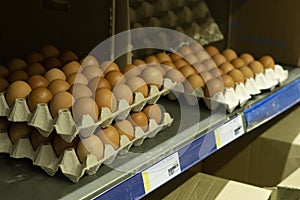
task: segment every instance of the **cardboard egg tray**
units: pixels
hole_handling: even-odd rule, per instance
[[[29,109],[25,98],[16,99],[13,105],[9,107],[6,101],[4,93],[0,93],[0,116],[6,116],[9,121],[20,122],[28,122],[28,124],[36,128],[43,136],[47,137],[55,129],[56,131],[65,141],[70,142],[74,139],[79,132],[82,134],[87,135],[93,133],[96,128],[100,126],[104,128],[110,125],[114,119],[125,119],[128,115],[130,111],[135,111],[133,112],[141,111],[146,104],[155,104],[162,95],[167,95],[173,84],[169,81],[164,80],[163,86],[160,91],[156,86],[149,86],[149,95],[145,98],[142,94],[138,92],[134,94],[134,102],[130,105],[124,100],[118,100],[118,107],[117,111],[113,113],[106,107],[101,109],[99,119],[96,123],[90,115],[84,115],[79,123],[76,124],[69,109],[62,109],[58,111],[58,114],[54,119],[51,115],[47,104],[38,104],[36,109],[31,113]]]
[[[7,132],[0,132],[0,153],[9,153],[12,158],[28,158],[32,160],[33,164],[39,166],[48,174],[52,176],[60,169],[65,176],[75,183],[79,181],[81,177],[85,174],[91,175],[96,173],[102,164],[109,164],[113,162],[117,155],[123,155],[127,153],[132,146],[138,146],[142,145],[145,139],[155,137],[158,132],[168,127],[172,124],[173,120],[169,114],[165,112],[161,123],[157,124],[155,120],[151,119],[149,120],[147,133],[145,132],[139,127],[135,127],[135,137],[131,142],[126,136],[122,135],[120,137],[120,147],[116,150],[109,144],[105,144],[104,149],[104,157],[98,161],[94,155],[90,154],[87,157],[84,163],[80,162],[76,154],[76,150],[72,148],[65,150],[63,154],[58,158],[56,154],[51,144],[52,143],[44,143],[39,146],[37,150],[34,151],[29,138],[21,138],[13,145],[11,142]]]

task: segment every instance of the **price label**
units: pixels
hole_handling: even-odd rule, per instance
[[[218,149],[222,147],[239,137],[245,133],[242,117],[243,116],[239,115],[237,117],[231,120],[225,124],[218,128],[214,131],[216,143],[216,145]]]
[[[181,173],[181,169],[179,159],[178,152],[175,153],[162,160],[146,170],[142,172],[142,176],[144,185],[145,192],[148,193],[157,188],[168,181],[169,180],[173,178],[177,175]]]

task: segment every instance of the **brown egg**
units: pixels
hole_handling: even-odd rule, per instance
[[[209,71],[212,75],[213,77],[217,78],[221,76],[222,74],[223,76],[223,71],[219,68],[215,68],[213,69],[212,69]]]
[[[51,45],[45,45],[41,47],[40,50],[41,53],[45,58],[57,56],[61,53],[59,51],[55,46]]]
[[[129,86],[128,86],[124,84],[118,84],[114,87],[113,91],[113,95],[114,94],[117,100],[123,99],[127,101],[130,106],[133,102],[133,94]]]
[[[61,70],[57,68],[52,68],[54,69],[51,69],[45,73],[44,77],[49,81],[50,84],[52,81],[57,79],[66,80],[66,77],[62,70]]]
[[[203,49],[204,50],[199,51],[196,53],[195,54],[195,55],[197,58],[199,62],[203,62],[204,60],[211,59],[210,55]]]
[[[5,91],[9,86],[9,84],[7,80],[1,77],[0,78],[0,93]]]
[[[232,77],[235,82],[244,83],[244,76],[242,72],[238,69],[235,69],[233,70],[228,73],[228,75]]]
[[[106,107],[110,109],[112,111],[110,112],[115,112],[117,109],[117,103],[116,98],[113,93],[109,89],[105,88],[100,88],[96,90],[95,96],[95,100],[98,106],[99,110],[103,107]]]
[[[148,120],[147,116],[144,112],[140,111],[141,112],[135,112],[130,114],[130,116],[128,116],[128,119],[134,126],[142,128],[143,131],[146,132],[148,128]]]
[[[71,85],[68,91],[72,94],[75,100],[80,98],[83,97],[92,97],[93,94],[91,90],[86,85],[78,83],[74,83],[76,84]]]
[[[67,142],[62,138],[61,137],[61,136],[56,134],[53,140],[52,144],[55,152],[57,156],[61,156],[64,152],[66,150],[71,148],[75,148],[78,142],[79,142],[79,138],[78,137],[74,138],[72,142]]]
[[[69,92],[65,91],[61,91],[61,92],[56,93],[53,97],[49,104],[50,111],[52,116],[55,117],[57,116],[59,110],[62,109],[70,109],[73,103],[73,97]]]
[[[182,55],[184,56],[182,57],[184,57],[193,53],[193,51],[189,46],[185,45],[181,46],[178,50],[179,54]]]
[[[216,65],[219,66],[224,63],[228,61],[227,60],[222,54],[216,54],[218,55],[214,55],[212,58]]]
[[[29,84],[24,81],[16,81],[12,83],[11,83],[8,88],[6,94],[6,100],[9,106],[13,106],[12,105],[17,98],[25,98],[30,94],[31,90],[31,88]]]
[[[161,53],[156,54],[156,56],[158,59],[160,63],[169,61],[170,63],[171,59],[170,57],[167,53],[163,52],[159,52]]]
[[[30,76],[37,75],[41,75],[45,74],[46,70],[45,70],[44,66],[39,63],[32,63],[31,65],[30,63],[26,69],[27,74]]]
[[[88,115],[96,122],[98,121],[99,113],[99,109],[96,103],[93,98],[87,97],[82,97],[80,98],[75,100],[75,102],[72,108],[72,112],[74,120],[76,123],[80,122],[81,119],[83,115]]]
[[[205,83],[210,80],[214,78],[212,74],[210,72],[206,71],[205,72],[201,72],[200,75],[204,81]]]
[[[32,145],[35,151],[36,150],[37,150],[40,145],[44,143],[47,143],[52,141],[54,137],[54,134],[52,133],[47,137],[45,137],[39,133],[37,129],[33,128],[30,135],[30,140]]]
[[[226,74],[224,74],[223,76],[222,74],[222,78],[224,85],[224,87],[229,88],[234,88],[235,87],[235,83],[232,77]]]
[[[67,91],[70,87],[70,85],[67,81],[59,79],[56,79],[49,83],[48,88],[51,92],[54,95],[59,92],[63,91]]]
[[[253,72],[252,71],[249,67],[245,66],[243,67],[241,67],[240,70],[243,74],[245,78],[253,78],[254,76]]]
[[[205,67],[207,72],[208,71],[209,71],[215,68],[217,68],[217,66],[215,62],[211,59],[205,59],[207,60],[203,60],[202,63]]]
[[[81,138],[81,139],[78,144],[76,150],[77,156],[81,163],[84,163],[89,153],[95,156],[98,161],[102,159],[104,155],[104,145],[100,138],[93,134],[86,138]]]
[[[157,68],[151,67],[147,67],[141,72],[140,76],[147,84],[148,86],[153,85],[154,85],[159,89],[161,89],[163,82],[163,74]]]
[[[185,55],[185,60],[190,63],[193,64],[198,63],[196,62],[200,62],[199,61],[195,55],[194,54],[190,54],[186,56]]]
[[[103,71],[97,66],[87,66],[89,67],[85,67],[82,72],[82,74],[84,74],[87,78],[89,80],[93,79],[95,77],[99,77],[100,75],[100,78],[103,74]]]
[[[9,74],[9,72],[7,68],[2,65],[0,65],[0,77],[4,78],[8,76]]]
[[[104,75],[111,71],[120,71],[119,67],[115,62],[111,61],[103,61],[105,62],[101,63],[100,67],[103,72]]]
[[[78,61],[78,57],[77,56],[74,52],[69,50],[66,50],[62,52],[59,56],[59,58],[63,64],[65,64],[72,61]]]
[[[143,111],[146,115],[148,119],[154,119],[158,125],[159,124],[160,124],[162,120],[163,114],[161,108],[158,104],[154,104],[150,105],[147,105],[143,110]]]
[[[232,60],[231,63],[234,67],[238,69],[246,65],[246,64],[243,59],[240,58],[236,58]]]
[[[27,99],[28,104],[29,108],[32,112],[36,109],[37,105],[38,104],[42,103],[46,103],[47,104],[51,100],[53,96],[51,92],[48,88],[44,87],[35,87],[30,93]]]
[[[26,62],[23,59],[19,58],[14,58],[10,60],[7,64],[7,68],[10,72],[13,71],[18,70],[22,70],[26,68],[27,66]]]
[[[134,132],[135,134],[134,128],[130,121],[126,120],[121,120],[123,121],[117,121],[113,126],[118,130],[119,134],[119,135],[123,135],[127,136],[130,141],[134,139],[135,135]]]
[[[74,73],[80,72],[81,71],[80,67],[81,67],[79,62],[75,61],[72,61],[68,63],[63,66],[62,70],[66,76],[68,76]]]
[[[134,93],[137,92],[141,92],[145,98],[146,96],[147,98],[149,90],[148,89],[147,83],[141,78],[137,77],[135,77],[128,79],[126,82],[126,83]]]
[[[48,57],[50,58],[46,58],[42,63],[45,69],[48,70],[49,70],[53,68],[61,68],[62,66],[62,62],[56,57]]]
[[[222,73],[226,74],[232,70],[236,68],[230,63],[228,62],[224,63],[220,66],[220,69],[224,72]]]
[[[12,143],[12,144],[16,144],[18,140],[18,139],[22,138],[26,138],[30,137],[30,135],[32,128],[25,122],[15,122],[10,124],[9,133],[9,137]]]
[[[186,61],[187,60],[179,59],[181,60],[177,60],[173,63],[176,65],[177,69],[179,69],[184,66],[189,65],[191,64]]]
[[[7,118],[8,117],[0,117],[0,131],[3,132],[1,131],[8,132],[8,130],[10,126],[10,124]]]
[[[110,83],[111,88],[115,88],[113,87],[117,84],[124,84],[126,81],[125,76],[119,71],[110,71],[106,74],[105,74],[104,78]]]
[[[79,72],[74,72],[76,73],[71,74],[68,76],[66,81],[71,85],[76,84],[74,83],[79,83],[85,85],[86,85],[90,82],[89,81],[85,75]]]
[[[252,62],[254,61],[254,59],[252,55],[248,53],[242,53],[239,57],[244,60],[245,64],[248,65]]]
[[[164,77],[165,73],[165,69],[161,66],[161,63],[160,65],[156,64],[153,64],[149,65],[149,67],[157,69],[159,72],[160,70],[160,72]],[[143,71],[145,69],[144,67]]]
[[[217,93],[224,92],[224,85],[222,79],[218,78],[213,78],[215,79],[212,79],[206,82],[205,86],[204,87],[204,95],[207,97],[211,97]]]
[[[171,60],[174,62],[178,60],[181,60],[182,58],[182,56],[178,53],[171,53],[170,56]]]
[[[95,56],[89,55],[87,56],[81,60],[81,65],[82,69],[83,69],[89,66],[99,66],[99,64],[97,58],[93,57]]]
[[[196,72],[195,68],[194,68],[189,65],[185,65],[187,66],[184,66],[180,68],[180,72],[182,73],[185,78],[193,74],[196,74]]]
[[[118,149],[120,145],[120,136],[118,130],[113,126],[111,125],[106,128],[102,128],[96,131],[95,135],[99,137],[103,142],[105,144],[110,144],[112,145],[114,149]]]
[[[8,81],[10,82],[19,81],[17,80],[22,81],[27,81],[29,77],[27,73],[23,70],[16,70],[12,72],[11,72],[7,78]]]
[[[38,63],[43,61],[44,59],[43,55],[41,53],[33,51],[34,52],[29,52],[31,53],[27,54],[25,59],[28,65],[29,64]]]
[[[139,59],[134,59],[132,64],[136,66],[142,65],[146,64],[143,60]]]
[[[194,69],[195,67],[196,73],[200,73],[204,71],[206,71],[206,69],[205,65],[200,62],[196,62],[198,63],[193,64]]]
[[[229,62],[236,58],[237,58],[237,54],[236,53],[233,49],[225,49],[222,53]]]
[[[98,88],[106,88],[110,90],[111,90],[111,87],[108,81],[103,77],[97,77],[93,78],[93,79],[89,81],[88,86],[91,90],[94,94]]]
[[[149,55],[151,56],[147,56],[145,59],[145,62],[148,64],[152,64],[150,63],[155,64],[159,64],[160,62],[158,58],[154,55]]]
[[[165,77],[170,79],[173,82],[181,83],[185,81],[185,78],[179,70],[175,69],[171,69],[169,70],[168,70],[165,76]]]
[[[191,93],[195,90],[194,89],[198,88],[202,88],[204,86],[204,82],[201,76],[197,74],[193,74],[189,76],[188,76],[185,82],[184,81],[184,86],[185,92],[190,93]]]
[[[272,59],[274,58],[268,55],[263,55],[265,56],[262,56],[259,60],[264,67],[265,68],[269,68],[274,69],[275,63],[274,59]]]
[[[165,70],[165,72],[170,69],[176,69],[176,65],[171,61],[164,61],[166,62],[162,62],[160,66]]]
[[[212,45],[208,45],[210,46],[206,46],[205,49],[210,56],[212,57],[220,53],[218,49],[214,46]]]
[[[199,51],[203,50],[203,48],[201,44],[197,42],[193,42],[189,45],[190,47],[193,51],[195,53]]]
[[[264,73],[264,68],[262,64],[258,61],[254,61],[252,62],[248,65],[253,72],[254,74],[263,73]]]
[[[131,64],[127,64],[129,65],[124,66],[121,72],[123,73],[127,80],[128,79],[139,75],[141,71],[138,66]]]
[[[34,75],[30,77],[27,82],[28,82],[28,83],[32,89],[36,88],[37,87],[47,87],[49,84],[48,80],[44,77],[40,75]]]

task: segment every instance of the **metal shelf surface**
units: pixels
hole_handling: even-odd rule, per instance
[[[242,108],[238,109],[233,113],[224,116],[223,109],[217,110],[212,113],[204,107],[200,106],[201,120],[196,123],[180,123],[183,110],[180,109],[176,101],[172,102],[162,98],[160,102],[170,113],[174,120],[173,125],[160,133],[154,139],[147,139],[141,147],[133,147],[128,155],[120,156],[109,166],[101,166],[99,170],[95,175],[83,177],[76,185],[72,183],[60,173],[56,174],[54,177],[50,177],[38,167],[32,165],[31,161],[27,159],[12,159],[5,155],[1,155],[0,164],[0,191],[5,199],[92,199],[137,199],[146,195],[143,182],[142,172],[157,163],[159,163],[175,153],[179,155],[180,169],[182,172],[221,148],[217,143],[216,130],[228,124],[241,116],[244,122],[244,130],[248,131],[258,126],[276,116],[300,101],[300,68],[290,68],[290,73],[289,79],[281,86],[272,91],[265,91],[251,100]],[[197,112],[195,112],[195,107],[186,107],[184,111],[188,113],[190,118],[197,118]]]

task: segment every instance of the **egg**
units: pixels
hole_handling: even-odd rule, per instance
[[[134,139],[135,135],[135,131],[133,126],[130,121],[129,121],[125,119],[126,120],[117,121],[113,126],[118,130],[119,134],[119,135],[123,135],[127,136],[130,141]]]
[[[118,84],[114,87],[113,91],[113,95],[114,94],[117,100],[123,99],[127,101],[130,106],[133,102],[133,94],[129,86],[128,86],[124,84]]]
[[[64,152],[66,150],[71,148],[75,148],[76,147],[78,142],[79,142],[79,138],[78,137],[74,138],[72,142],[66,142],[61,136],[56,134],[52,142],[53,148],[57,156],[61,156]]]
[[[162,62],[160,66],[163,68],[165,72],[170,69],[176,69],[176,65],[171,61],[164,61],[166,62]]]
[[[245,64],[248,65],[255,60],[254,59],[254,58],[251,54],[247,53],[242,53],[239,57],[244,60]]]
[[[101,76],[100,77],[103,75],[103,71],[97,66],[87,66],[89,67],[85,67],[82,71],[82,75],[83,73],[87,78],[89,80],[94,79],[92,78],[99,76],[97,77]]]
[[[248,65],[253,72],[254,74],[263,73],[264,73],[264,68],[262,64],[258,61],[254,61],[252,62]]]
[[[81,163],[84,163],[89,153],[95,156],[98,161],[102,159],[104,155],[104,145],[100,138],[93,134],[86,138],[81,138],[77,146],[76,151],[78,158]]]
[[[214,78],[213,76],[210,72],[206,71],[202,72],[201,71],[200,75],[204,81],[205,82],[206,82]]]
[[[268,55],[265,55],[261,57],[260,56],[259,60],[264,67],[265,68],[269,68],[274,69],[275,63],[274,59],[272,59],[274,58]]]
[[[224,84],[224,87],[229,88],[234,88],[235,87],[235,83],[232,77],[226,74],[225,74],[221,76]]]
[[[182,59],[182,56],[178,53],[174,53],[174,52],[170,54],[170,57],[173,62],[177,61],[178,60]]]
[[[169,70],[168,70],[165,76],[165,77],[169,79],[173,82],[181,83],[185,81],[185,78],[179,70],[175,69],[171,69]]]
[[[51,142],[53,140],[54,136],[54,134],[52,133],[47,137],[45,137],[39,133],[37,129],[33,128],[30,135],[30,140],[34,150],[37,150],[40,145],[44,143]]]
[[[134,93],[137,92],[141,92],[145,98],[146,97],[148,96],[148,92],[149,92],[147,84],[142,78],[138,77],[134,77],[129,79],[126,81],[126,83]]]
[[[113,87],[117,84],[124,84],[126,81],[126,79],[124,75],[119,71],[110,71],[106,74],[105,74],[104,78],[110,83],[111,88],[115,88]]]
[[[17,98],[25,98],[30,94],[31,90],[31,88],[29,84],[24,81],[16,81],[12,83],[9,86],[5,95],[6,96],[6,100],[9,106],[12,106],[14,102]]]
[[[95,100],[98,106],[99,110],[103,107],[105,107],[109,108],[111,112],[115,112],[117,109],[117,103],[115,95],[112,92],[112,91],[106,88],[100,88],[96,90],[95,96]]]
[[[171,62],[171,58],[170,57],[167,53],[163,52],[159,52],[161,53],[156,54],[156,56],[158,59],[160,63],[169,61],[170,62]]]
[[[201,62],[208,59],[211,59],[210,55],[204,50],[200,50],[202,51],[197,51],[199,52],[195,53],[195,55],[197,58],[199,62]]]
[[[30,137],[30,135],[32,128],[25,122],[15,122],[10,124],[9,133],[9,137],[12,143],[12,144],[16,144],[19,139],[22,138],[26,138]]]
[[[46,71],[43,65],[39,63],[31,63],[33,64],[29,64],[25,71],[26,71],[29,76],[37,75],[41,75],[45,74]]]
[[[198,63],[193,64],[194,69],[195,67],[196,73],[200,73],[204,71],[206,71],[206,67],[204,66],[205,65],[200,62],[196,62]]]
[[[28,83],[32,89],[36,88],[37,87],[47,87],[49,84],[48,80],[44,77],[40,75],[34,75],[30,77],[27,82],[28,82]]]
[[[22,70],[26,68],[27,66],[26,62],[23,59],[19,58],[14,58],[10,60],[7,64],[7,68],[10,72],[13,71],[18,70]]]
[[[23,70],[16,70],[12,72],[11,72],[7,78],[8,81],[11,82],[17,81],[19,80],[23,81],[27,81],[29,77],[27,73]]]
[[[184,66],[180,68],[180,72],[182,73],[185,78],[189,76],[189,75],[196,74],[196,70],[192,67],[189,65],[185,65],[187,66]]]
[[[51,92],[54,95],[59,92],[63,91],[67,91],[70,87],[70,85],[67,81],[60,79],[56,79],[49,83],[48,88]]]
[[[120,71],[119,67],[115,62],[111,61],[103,61],[105,62],[101,63],[100,67],[104,74],[106,74],[111,71]]]
[[[74,120],[77,123],[79,123],[83,115],[88,115],[96,122],[98,121],[99,113],[99,109],[96,103],[93,98],[87,97],[82,97],[77,99],[76,99],[74,104],[72,108],[72,112]]]
[[[186,56],[185,55],[185,60],[192,64],[194,64],[200,61],[198,59],[194,54],[190,54]]]
[[[137,66],[146,64],[143,60],[139,59],[134,59],[132,63],[133,65]]]
[[[82,69],[83,69],[89,66],[99,66],[99,62],[98,62],[97,58],[91,55],[89,55],[85,57],[81,60],[81,65]]]
[[[40,52],[45,58],[57,56],[61,53],[59,51],[55,46],[51,45],[44,45],[40,48]]]
[[[3,132],[8,132],[8,130],[10,126],[10,124],[7,118],[8,117],[0,117],[0,130],[1,132],[5,131]]]
[[[145,58],[145,62],[148,64],[152,64],[150,63],[155,64],[159,64],[160,63],[159,59],[155,56],[154,55],[150,55]]]
[[[56,93],[53,97],[49,104],[49,108],[52,116],[55,117],[57,116],[59,110],[62,109],[70,109],[72,106],[74,100],[72,95],[68,92],[66,91],[63,91]]]
[[[227,60],[222,54],[216,54],[218,55],[214,55],[212,58],[216,65],[219,66],[224,63],[228,61]]]
[[[157,69],[159,72],[160,70],[160,72],[164,77],[165,73],[165,69],[161,66],[161,63],[160,65],[156,64],[150,64],[149,67]]]
[[[163,116],[162,110],[160,106],[157,104],[151,104],[153,105],[148,105],[142,110],[146,115],[148,119],[154,119],[158,125],[159,124],[160,124],[162,120]]]
[[[72,85],[76,83],[79,83],[84,85],[88,85],[89,81],[85,75],[79,72],[75,72],[75,73],[69,75],[66,80],[70,85]]]
[[[212,57],[221,53],[219,51],[215,46],[211,45],[208,45],[210,46],[206,46],[205,49],[210,56]]]
[[[162,89],[161,88],[163,84],[163,74],[157,69],[153,67],[147,67],[141,72],[140,76],[147,84],[148,86],[153,85],[155,85],[158,89]]]
[[[232,70],[227,74],[232,77],[235,82],[244,83],[244,76],[242,72],[238,69],[233,69],[235,70]]]
[[[245,66],[243,67],[241,67],[240,70],[243,74],[245,78],[253,78],[254,76],[253,72],[249,67]]]
[[[221,64],[219,68],[222,70],[224,74],[226,74],[232,70],[236,68],[230,63],[229,62],[225,62],[227,63],[223,63],[222,66]]]
[[[217,66],[215,62],[211,59],[205,59],[207,60],[203,60],[202,63],[205,67],[207,72],[208,71],[209,71],[215,68],[217,68]]]
[[[9,85],[8,81],[4,78],[0,77],[0,93],[6,91],[6,90],[9,86]]]
[[[246,65],[246,64],[243,59],[240,58],[236,58],[232,60],[231,63],[234,67],[238,69]]]
[[[137,66],[132,64],[127,64],[129,65],[124,66],[122,70],[121,71],[127,79],[134,77],[139,75],[141,71],[140,70]]]
[[[97,77],[93,78],[93,79],[89,81],[88,86],[91,90],[94,94],[98,88],[106,88],[110,90],[111,90],[111,87],[108,81],[103,77]]]
[[[190,93],[191,93],[197,88],[202,88],[204,86],[204,82],[201,76],[197,74],[193,74],[187,77],[185,82],[184,83],[184,88],[185,92]]]
[[[188,45],[184,45],[180,47],[179,46],[178,53],[184,57],[193,53],[193,50]]]
[[[88,86],[85,85],[80,83],[76,83],[72,85],[71,85],[68,91],[72,94],[75,100],[80,98],[83,97],[92,97],[93,93],[92,92],[88,87]]]
[[[177,60],[173,63],[176,65],[177,69],[179,69],[184,66],[189,65],[191,64],[189,63],[185,60],[181,59],[178,60]]]
[[[144,112],[140,111],[141,112],[134,112],[129,115],[127,119],[128,120],[134,125],[134,126],[142,128],[143,131],[146,132],[148,128],[148,120],[147,116]]]
[[[115,150],[119,148],[120,144],[120,136],[118,130],[113,126],[111,125],[106,128],[101,128],[95,132],[95,135],[99,137],[104,144],[111,144]]]
[[[193,52],[195,53],[203,50],[203,48],[201,44],[197,42],[193,42],[189,45]]]
[[[61,68],[62,66],[62,62],[56,57],[48,57],[50,58],[46,58],[42,63],[42,64],[46,70],[49,70],[53,68]]]
[[[229,62],[234,59],[237,58],[237,53],[232,49],[228,49],[230,48],[226,49],[222,52],[222,53]]]
[[[26,55],[25,59],[27,63],[27,64],[31,65],[30,64],[42,62],[44,59],[43,55],[39,52],[33,51]]]
[[[74,52],[69,50],[67,50],[63,51],[59,56],[60,61],[61,59],[62,64],[65,64],[71,61],[78,61],[78,57],[77,56]]]
[[[4,78],[8,76],[9,74],[9,72],[7,68],[2,65],[0,65],[0,77]]]
[[[79,62],[75,61],[72,61],[66,64],[62,67],[62,70],[66,76],[69,76],[71,74],[76,73],[81,71],[80,67],[81,67]]]
[[[224,92],[224,86],[223,81],[219,78],[215,78],[213,79],[212,79],[206,82],[205,86],[204,87],[204,95],[207,97],[211,97],[217,93]]]
[[[44,74],[44,76],[49,82],[50,83],[54,80],[58,79],[65,80],[66,80],[66,77],[62,70],[61,70],[57,68],[52,68],[54,69],[51,69]]]
[[[37,105],[38,104],[42,103],[46,103],[47,104],[51,100],[53,96],[51,92],[48,88],[44,87],[35,87],[30,93],[27,99],[27,101],[29,108],[32,112],[36,109]]]
[[[209,72],[213,75],[212,76],[216,78],[221,76],[222,74],[223,76],[223,71],[219,68],[213,68],[215,69],[211,69]]]

